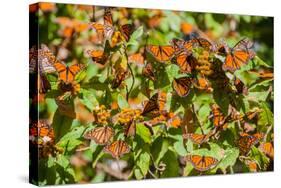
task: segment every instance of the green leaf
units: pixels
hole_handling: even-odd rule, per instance
[[[142,152],[139,156],[138,161],[137,159],[136,164],[140,169],[142,173],[142,175],[146,176],[147,173],[149,169],[150,161],[150,156],[148,152]]]
[[[138,46],[139,44],[137,40],[139,38],[143,35],[143,26],[141,26],[133,32],[130,38],[130,39],[127,44],[127,48],[129,46]]]
[[[255,147],[252,147],[249,155],[250,157],[255,159],[260,167],[262,171],[265,171],[267,168],[270,161],[269,162],[269,158],[266,157],[264,153],[262,153],[259,149],[254,146]]]
[[[142,123],[138,123],[136,126],[136,134],[140,136],[143,140],[145,143],[151,143],[151,133],[148,128],[143,125]]]
[[[167,151],[168,151],[169,143],[167,139],[164,139],[160,137],[158,137],[153,143],[151,149],[151,153],[156,164],[159,164],[160,161]]]
[[[65,156],[61,154],[57,156],[56,163],[65,169],[68,167],[69,163],[69,159]]]
[[[69,132],[69,130],[71,127],[73,119],[65,116],[61,115],[57,109],[54,116],[52,125],[54,129],[56,143],[57,142],[60,140],[61,136],[62,137]]]
[[[239,156],[239,149],[235,148],[230,148],[226,149],[224,153],[224,156],[221,160],[216,168],[217,169],[221,169],[224,173],[228,167],[231,166],[231,168],[235,164],[237,159]]]
[[[117,101],[119,108],[124,109],[125,108],[129,108],[129,105],[125,98],[120,94],[118,94]]]
[[[273,118],[273,114],[269,108],[267,104],[268,103],[262,102],[261,103],[261,107],[262,111],[260,112],[258,121],[258,125],[257,127],[259,131],[266,131],[268,126],[271,125],[273,125],[274,120]]]
[[[165,153],[165,154],[162,160],[162,161],[166,166],[164,171],[161,175],[161,178],[166,177],[175,177],[179,176],[179,165],[177,161],[178,160],[176,154],[173,152],[169,150]]]
[[[134,168],[134,174],[137,180],[143,179],[144,176],[139,168],[135,167],[137,168]]]
[[[185,147],[183,143],[183,140],[179,141],[174,142],[173,146],[176,152],[181,156],[186,156],[187,154],[186,148]]]

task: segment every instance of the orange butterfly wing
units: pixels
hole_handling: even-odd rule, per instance
[[[104,65],[106,62],[108,58],[108,57],[103,50],[88,50],[87,52],[90,57],[91,57],[93,61],[102,65]]]
[[[251,150],[252,146],[256,145],[263,137],[263,134],[259,133],[257,133],[253,135],[251,135],[246,133],[242,133],[241,132],[240,137],[238,141],[238,146],[240,150],[240,153],[243,155],[247,155],[250,150]]]
[[[116,71],[115,77],[111,84],[111,88],[114,89],[118,88],[125,79],[127,74],[127,71],[122,69],[121,67],[120,69]]]
[[[184,73],[191,73],[194,69],[196,65],[197,61],[196,60],[192,55],[191,53],[184,51],[182,52],[181,52],[177,55],[175,59],[175,63],[180,67],[180,71]]]
[[[153,81],[157,80],[156,79],[154,72],[153,67],[151,63],[147,63],[143,69],[142,73],[143,73],[144,76],[146,76]]]
[[[196,39],[192,39],[194,43],[197,43],[198,45],[206,50],[208,50],[208,51],[213,49],[214,47],[214,46],[211,42],[204,38],[194,38]]]
[[[206,171],[212,168],[217,165],[219,161],[215,158],[208,156],[192,155],[188,155],[186,159],[188,160],[186,161],[189,161],[196,170],[201,171],[201,172]]]
[[[97,23],[92,23],[91,26],[96,32],[97,36],[99,41],[102,41],[105,35],[105,29],[103,24]]]
[[[113,8],[108,7],[104,9],[104,24],[112,26],[110,25],[113,25],[113,22],[111,10]]]
[[[159,110],[158,97],[158,93],[157,93],[153,95],[144,106],[144,108],[141,114],[142,115],[144,115],[155,110]]]
[[[173,46],[168,45],[166,46],[149,45],[148,45],[146,48],[146,52],[147,51],[158,61],[163,63],[170,60],[173,56],[175,51],[173,47]]]
[[[118,140],[104,147],[104,152],[111,154],[113,158],[119,159],[121,156],[125,154],[130,152],[130,148],[129,145],[125,142],[121,140]]]
[[[129,121],[127,124],[123,125],[125,126],[124,129],[124,133],[126,137],[130,136],[134,136],[136,132],[136,124],[134,120],[131,120],[133,121]]]
[[[268,156],[273,159],[274,157],[274,148],[272,144],[273,143],[267,142],[265,143],[260,144],[259,149]]]
[[[225,118],[218,105],[214,104],[211,106],[213,117],[213,123],[215,127],[220,127],[224,126],[226,118]]]
[[[209,136],[208,135],[200,134],[189,133],[185,136],[192,141],[194,143],[200,145],[205,142],[209,139]]]
[[[129,41],[131,35],[133,31],[133,26],[130,24],[124,24],[126,25],[122,25],[120,28],[120,32],[121,30],[122,35],[126,41]]]
[[[178,78],[177,80],[176,77],[173,81],[173,88],[180,97],[184,97],[188,95],[190,91],[190,89],[192,85],[192,78],[186,77],[181,77],[183,78]]]
[[[84,138],[89,139],[93,139],[97,144],[102,145],[107,144],[113,136],[114,135],[114,131],[111,127],[107,126],[103,127],[99,127],[92,130],[86,132],[84,136]]]

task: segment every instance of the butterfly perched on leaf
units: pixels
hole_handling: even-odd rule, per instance
[[[184,134],[183,136],[185,139],[189,139],[194,143],[200,145],[208,141],[211,135],[212,134],[202,134],[190,133],[186,133],[188,134]]]
[[[248,89],[245,85],[239,78],[235,77],[234,81],[234,85],[237,93],[240,94],[247,95],[248,93]]]
[[[109,55],[108,53],[103,50],[88,50],[87,52],[90,57],[92,58],[93,62],[95,62],[99,64],[103,65],[107,62]]]
[[[171,59],[174,55],[175,50],[173,46],[171,45],[162,46],[156,45],[147,45],[146,47],[146,51],[152,55],[156,60],[162,63],[166,63],[167,61],[171,60]]]
[[[194,47],[198,47],[198,46],[203,48],[204,50],[209,51],[214,51],[215,49],[215,45],[210,41],[202,37],[193,37],[195,38],[191,39],[192,42]]]
[[[155,81],[156,79],[155,72],[154,74],[154,69],[152,65],[152,63],[148,62],[144,67],[142,71],[142,74],[150,79],[150,80]]]
[[[108,143],[114,135],[114,131],[111,127],[107,126],[103,126],[105,127],[98,127],[94,129],[90,130],[85,133],[84,138],[94,140],[97,144],[102,145],[104,145]]]
[[[213,125],[217,128],[223,128],[227,126],[227,125],[226,121],[227,117],[225,117],[223,113],[222,113],[220,108],[217,104],[213,104],[211,107],[213,119]]]
[[[225,71],[229,70],[229,71],[233,72],[241,68],[242,66],[247,64],[250,60],[254,58],[255,54],[255,53],[252,48],[253,48],[253,44],[250,40],[246,39],[243,39],[236,43],[233,48],[229,48],[228,46],[225,46],[225,49],[226,55],[224,63],[222,67]]]
[[[180,39],[175,38],[171,40],[170,43],[173,47],[175,49],[175,53],[178,53],[183,51],[191,53],[193,48],[193,44],[194,46],[193,42],[194,42],[193,40],[185,41],[181,39]]]
[[[257,144],[262,139],[264,135],[261,133],[256,133],[252,135],[251,135],[247,133],[240,133],[240,136],[238,142],[238,146],[241,154],[243,155],[247,155],[251,149],[252,147],[253,146]]]
[[[75,80],[75,76],[82,70],[86,67],[85,66],[84,64],[78,64],[78,63],[70,65],[71,66],[66,65],[65,63],[58,60],[53,64],[58,74],[58,79],[66,83],[70,83],[74,81]]]
[[[187,157],[186,155],[186,160],[191,163],[193,167],[197,170],[202,172],[205,171],[210,170],[210,169],[215,167],[218,163],[219,162],[216,158],[209,156],[192,155],[188,155]]]
[[[133,120],[132,120],[128,122],[124,125],[124,135],[127,137],[131,136],[135,136],[136,132],[136,122]]]
[[[192,54],[191,52],[187,51],[182,51],[175,55],[173,59],[172,58],[172,62],[179,66],[181,72],[184,73],[192,73],[192,72],[197,64],[197,60],[196,59]]]
[[[179,78],[176,78],[174,79],[172,84],[173,88],[180,97],[184,97],[188,95],[190,92],[193,80],[193,78],[189,77],[183,77]]]
[[[130,148],[128,144],[124,141],[120,140],[116,140],[118,141],[115,141],[105,146],[103,150],[104,150],[104,152],[111,154],[113,158],[119,159],[121,156],[125,154],[130,152]]]
[[[115,73],[115,77],[112,81],[111,86],[112,89],[114,89],[118,88],[125,79],[128,72],[128,71],[121,68],[120,68],[116,70]]]
[[[164,111],[165,106],[166,102],[166,93],[164,92],[160,92],[160,91],[156,93],[149,99],[150,100],[144,102],[144,107],[142,112],[141,115],[147,115],[149,113],[156,113],[154,114],[158,115],[163,111]]]

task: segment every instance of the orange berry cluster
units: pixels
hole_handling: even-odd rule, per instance
[[[104,125],[108,125],[108,121],[110,117],[110,110],[107,110],[105,106],[103,105],[99,105],[101,106],[96,106],[93,110],[94,118],[95,116],[95,121],[96,123]]]
[[[200,55],[199,53],[198,60],[197,58],[198,64],[196,66],[196,70],[200,72],[203,75],[209,76],[213,74],[215,72],[212,69],[212,63],[210,61],[210,56],[209,52],[204,50]]]
[[[143,112],[139,109],[122,109],[122,110],[119,115],[118,117],[118,121],[120,124],[124,124],[128,123],[133,120],[141,120],[144,118],[141,116],[141,112]]]

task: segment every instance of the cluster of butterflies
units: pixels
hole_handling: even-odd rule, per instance
[[[223,41],[219,44],[213,44],[213,42],[201,37],[195,37],[190,40],[172,39],[169,45],[162,46],[156,45],[146,45],[145,50],[158,62],[166,64],[170,62],[175,63],[180,69],[181,73],[193,74],[199,64],[194,54],[194,49],[199,48],[217,55],[224,56],[224,61],[221,68],[225,71],[233,72],[237,70],[254,58],[253,43],[247,39],[243,39],[231,48]],[[29,67],[30,73],[37,73],[39,84],[38,93],[46,93],[51,87],[46,77],[46,73],[57,73],[59,81],[66,87],[75,83],[75,76],[87,66],[84,64],[77,64],[67,65],[55,57],[46,45],[41,45],[40,50],[33,46],[30,50],[29,59]],[[128,42],[133,31],[132,24],[126,24],[119,27],[114,26],[112,17],[111,8],[104,8],[104,23],[92,22],[91,26],[96,32],[103,49],[88,50],[87,52],[94,62],[103,65],[109,60],[111,53],[110,51],[123,42]],[[114,134],[114,129],[109,126],[101,126],[85,132],[84,138],[93,140],[100,145],[104,145],[104,152],[111,154],[113,157],[118,159],[123,155],[130,152],[130,147],[125,141],[121,140],[112,141]],[[158,92],[145,101],[142,111],[140,115],[152,117],[152,120],[144,122],[144,126],[150,127],[161,122],[165,122],[180,125],[181,121],[179,117],[164,110],[165,102],[165,96],[162,92]],[[202,134],[188,133],[183,135],[184,138],[189,139],[195,144],[200,145],[207,142],[216,134],[221,130],[226,128],[228,123],[234,121],[247,121],[252,119],[258,114],[250,112],[244,116],[234,117],[229,115],[225,116],[217,105],[212,105],[212,114],[214,129],[207,134]],[[208,89],[208,80],[204,78],[196,79],[189,76],[177,78],[175,77],[172,84],[173,88],[180,97],[184,97],[188,95],[192,86],[205,89]],[[211,156],[189,155],[185,159],[191,163],[196,170],[203,172],[211,169],[219,163],[219,160]],[[261,141],[264,135],[260,133],[250,134],[242,132],[237,144],[242,155],[247,155],[252,147]],[[53,130],[41,123],[36,126],[31,128],[32,139],[39,136],[45,140],[49,137],[54,140]],[[112,83],[112,88],[118,88],[127,75],[128,70],[120,68],[115,70],[115,78]],[[125,126],[124,136],[134,136],[136,129],[136,121],[130,121]],[[147,61],[142,73],[155,81],[155,77],[152,62]],[[70,22],[65,29],[74,32],[74,30],[85,29],[85,25],[78,23],[74,23],[70,20],[57,20],[63,22]],[[267,155],[273,156],[273,147],[271,143],[264,143],[259,146]]]
[[[233,72],[239,69],[248,62],[255,57],[255,53],[253,49],[253,43],[249,39],[245,38],[239,41],[234,47],[230,48],[223,40],[216,44],[202,37],[193,37],[192,39],[187,41],[179,39],[173,39],[170,41],[170,45],[159,46],[159,45],[146,45],[146,51],[154,57],[154,59],[161,63],[167,63],[171,62],[177,65],[180,69],[180,73],[185,73],[188,75],[183,77],[178,78],[174,78],[172,85],[177,94],[181,97],[184,97],[188,95],[192,86],[202,90],[207,90],[211,91],[210,83],[209,82],[205,75],[195,76],[197,70],[200,65],[198,59],[194,53],[195,49],[201,48],[205,51],[202,52],[208,52],[216,55],[214,57],[222,56],[224,57],[224,61],[221,68],[224,71],[228,71]],[[149,61],[144,68],[143,74],[147,76],[153,80],[155,76],[152,64]]]

